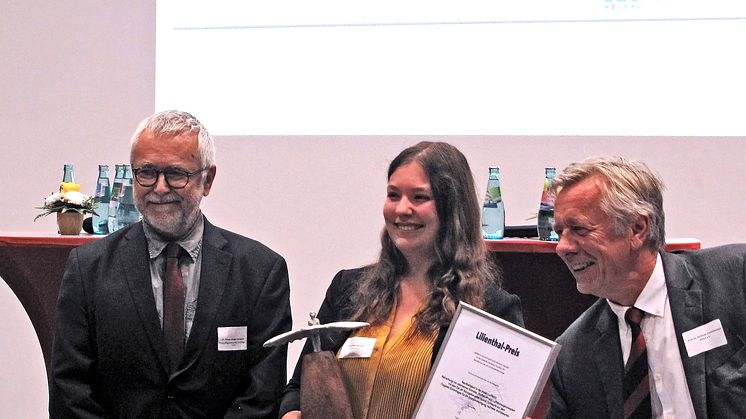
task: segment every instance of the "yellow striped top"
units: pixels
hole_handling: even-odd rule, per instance
[[[393,322],[393,311],[385,324],[358,329],[351,336],[359,336],[377,338],[371,358],[344,358],[338,359],[347,390],[350,397],[354,419],[398,419],[409,419],[413,413],[430,372],[430,363],[433,345],[438,333],[437,327],[426,336],[415,331],[414,318],[394,335],[389,336]]]

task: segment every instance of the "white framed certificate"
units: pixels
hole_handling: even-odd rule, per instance
[[[460,302],[432,368],[425,388],[420,398],[413,419],[447,418],[523,418],[531,413],[537,403],[559,351],[561,345],[465,303]]]

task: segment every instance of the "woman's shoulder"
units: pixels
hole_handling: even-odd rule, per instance
[[[362,266],[364,267],[350,268],[342,269],[337,272],[334,278],[336,280],[351,280],[358,279],[370,266]]]
[[[360,286],[360,281],[365,272],[366,267],[361,268],[347,269],[340,270],[336,273],[326,291],[324,302],[322,304],[322,308],[326,307],[330,311],[334,313],[331,319],[329,318],[322,319],[323,322],[336,321],[347,319],[354,309],[354,295]],[[323,310],[320,309],[319,316]]]
[[[346,286],[350,284],[359,281],[362,276],[365,272],[368,267],[357,267],[359,268],[345,269],[340,270],[336,273],[332,280],[331,287],[335,287]]]
[[[364,274],[368,267],[358,267],[360,268],[347,269],[343,269],[337,272],[333,278],[327,290],[327,297],[334,296],[345,296],[349,297],[358,286],[360,280]]]
[[[518,296],[507,291],[498,285],[493,283],[488,286],[485,295],[485,306],[484,310],[491,314],[495,315],[522,327],[524,326],[522,312],[521,302]]]

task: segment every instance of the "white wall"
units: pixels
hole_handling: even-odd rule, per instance
[[[69,2],[0,0],[0,130],[3,134],[0,167],[0,183],[7,198],[0,211],[0,231],[54,231],[53,217],[32,222],[43,197],[53,192],[62,175],[62,163],[75,163],[77,179],[87,188],[94,188],[97,162],[125,162],[128,157],[127,139],[140,119],[154,110],[154,37],[155,7],[152,1],[101,2],[89,0]],[[41,350],[28,316],[3,280],[0,284],[0,403],[0,418],[48,418],[46,377]]]
[[[117,3],[76,0],[73,4],[38,1],[15,2],[3,0],[0,21],[0,125],[3,149],[0,182],[8,199],[0,208],[0,231],[52,232],[55,228],[52,216],[32,223],[43,198],[54,190],[61,176],[63,163],[75,163],[76,179],[86,191],[92,192],[99,163],[113,164],[128,161],[128,139],[138,122],[154,110],[154,4],[143,0]],[[203,203],[203,209],[212,222],[264,242],[287,258],[291,277],[293,308],[297,326],[304,323],[308,312],[318,308],[329,280],[338,269],[357,266],[373,261],[377,255],[386,165],[399,151],[422,137],[354,137],[218,137],[218,174],[212,193]],[[706,247],[731,242],[746,242],[746,223],[742,223],[743,192],[743,160],[746,155],[746,138],[528,137],[475,136],[437,138],[456,144],[470,160],[480,192],[486,187],[486,166],[500,164],[509,225],[525,224],[538,205],[544,165],[563,167],[568,163],[594,154],[618,154],[645,161],[666,180],[667,236],[700,238]],[[0,310],[3,320],[0,330],[0,417],[46,417],[47,395],[43,359],[28,318],[9,288],[0,282]],[[289,363],[294,366],[300,344],[293,344]]]

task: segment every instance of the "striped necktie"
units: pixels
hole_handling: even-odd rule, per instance
[[[171,372],[175,372],[183,355],[185,338],[184,315],[185,287],[179,263],[179,257],[181,253],[181,248],[176,242],[170,242],[166,248],[166,266],[165,275],[163,283],[163,334],[167,349],[170,361]]]
[[[629,357],[625,365],[624,372],[623,386],[624,392],[624,418],[650,418],[652,414],[650,398],[650,391],[648,375],[648,365],[645,339],[641,331],[640,325],[644,312],[635,307],[631,307],[625,315],[625,317],[632,330],[632,343]]]

